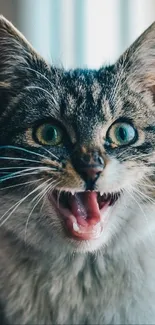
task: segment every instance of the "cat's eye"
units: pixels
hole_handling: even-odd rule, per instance
[[[55,125],[49,123],[45,123],[38,127],[35,133],[35,136],[38,142],[43,145],[56,146],[61,144],[63,140],[63,130],[59,127]]]
[[[109,128],[107,136],[107,141],[115,146],[120,146],[129,144],[135,142],[137,139],[137,133],[133,126],[131,124],[123,122],[119,122],[115,123]]]

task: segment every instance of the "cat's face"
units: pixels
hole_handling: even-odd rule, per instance
[[[0,25],[0,100],[1,104],[0,121],[0,153],[1,181],[2,187],[10,187],[5,191],[6,199],[8,194],[15,194],[19,183],[26,183],[20,186],[22,204],[26,195],[29,202],[33,201],[31,212],[33,223],[36,223],[36,232],[39,223],[44,224],[42,230],[45,236],[58,238],[56,244],[79,251],[91,251],[96,250],[121,233],[127,222],[131,223],[135,211],[149,196],[153,197],[153,191],[151,185],[153,179],[155,140],[154,126],[155,118],[153,97],[155,81],[155,29],[154,25],[124,54],[114,66],[103,68],[98,71],[84,70],[65,71],[49,67],[33,50],[29,45],[8,22],[1,18]],[[34,211],[38,204],[43,202],[41,212],[42,220],[35,217]],[[12,216],[6,220],[3,214],[2,222],[4,226]],[[32,201],[35,196],[36,200]]]

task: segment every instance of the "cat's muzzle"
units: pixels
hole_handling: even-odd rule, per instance
[[[87,240],[96,239],[101,236],[104,226],[106,222],[106,217],[108,208],[115,204],[119,197],[121,193],[109,193],[101,195],[100,192],[92,191],[77,192],[73,195],[72,193],[64,191],[55,190],[49,194],[49,200],[54,206],[61,218],[63,222],[65,230],[69,236],[75,239],[82,240]]]

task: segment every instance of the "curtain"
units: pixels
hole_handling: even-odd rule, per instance
[[[97,68],[104,64],[113,63],[119,56],[155,19],[155,0],[6,0],[0,0],[0,11],[15,23],[15,24],[24,34],[36,49],[45,59],[54,64],[68,68],[80,67]]]

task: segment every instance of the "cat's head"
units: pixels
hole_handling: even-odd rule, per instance
[[[20,182],[21,204],[25,201],[26,194],[28,202],[33,202],[29,223],[36,224],[36,233],[39,226],[42,232],[41,245],[45,239],[56,238],[56,245],[62,245],[78,251],[92,251],[107,245],[112,238],[116,242],[123,232],[127,234],[132,227],[136,229],[136,224],[143,224],[143,232],[148,225],[145,219],[144,207],[153,201],[153,188],[155,141],[155,108],[154,104],[155,88],[155,23],[121,56],[114,66],[102,68],[98,70],[83,70],[79,69],[67,71],[51,67],[38,55],[20,33],[7,21],[1,16],[0,21],[0,151],[1,187],[9,187],[5,193],[6,201],[8,193],[15,195]],[[9,218],[10,211],[1,217],[1,224],[6,227],[13,214]],[[40,214],[40,219],[34,212],[40,202],[44,202]],[[12,208],[15,215],[19,207],[18,203]],[[27,213],[21,217],[26,221]],[[19,221],[19,215],[16,219],[16,226]]]

